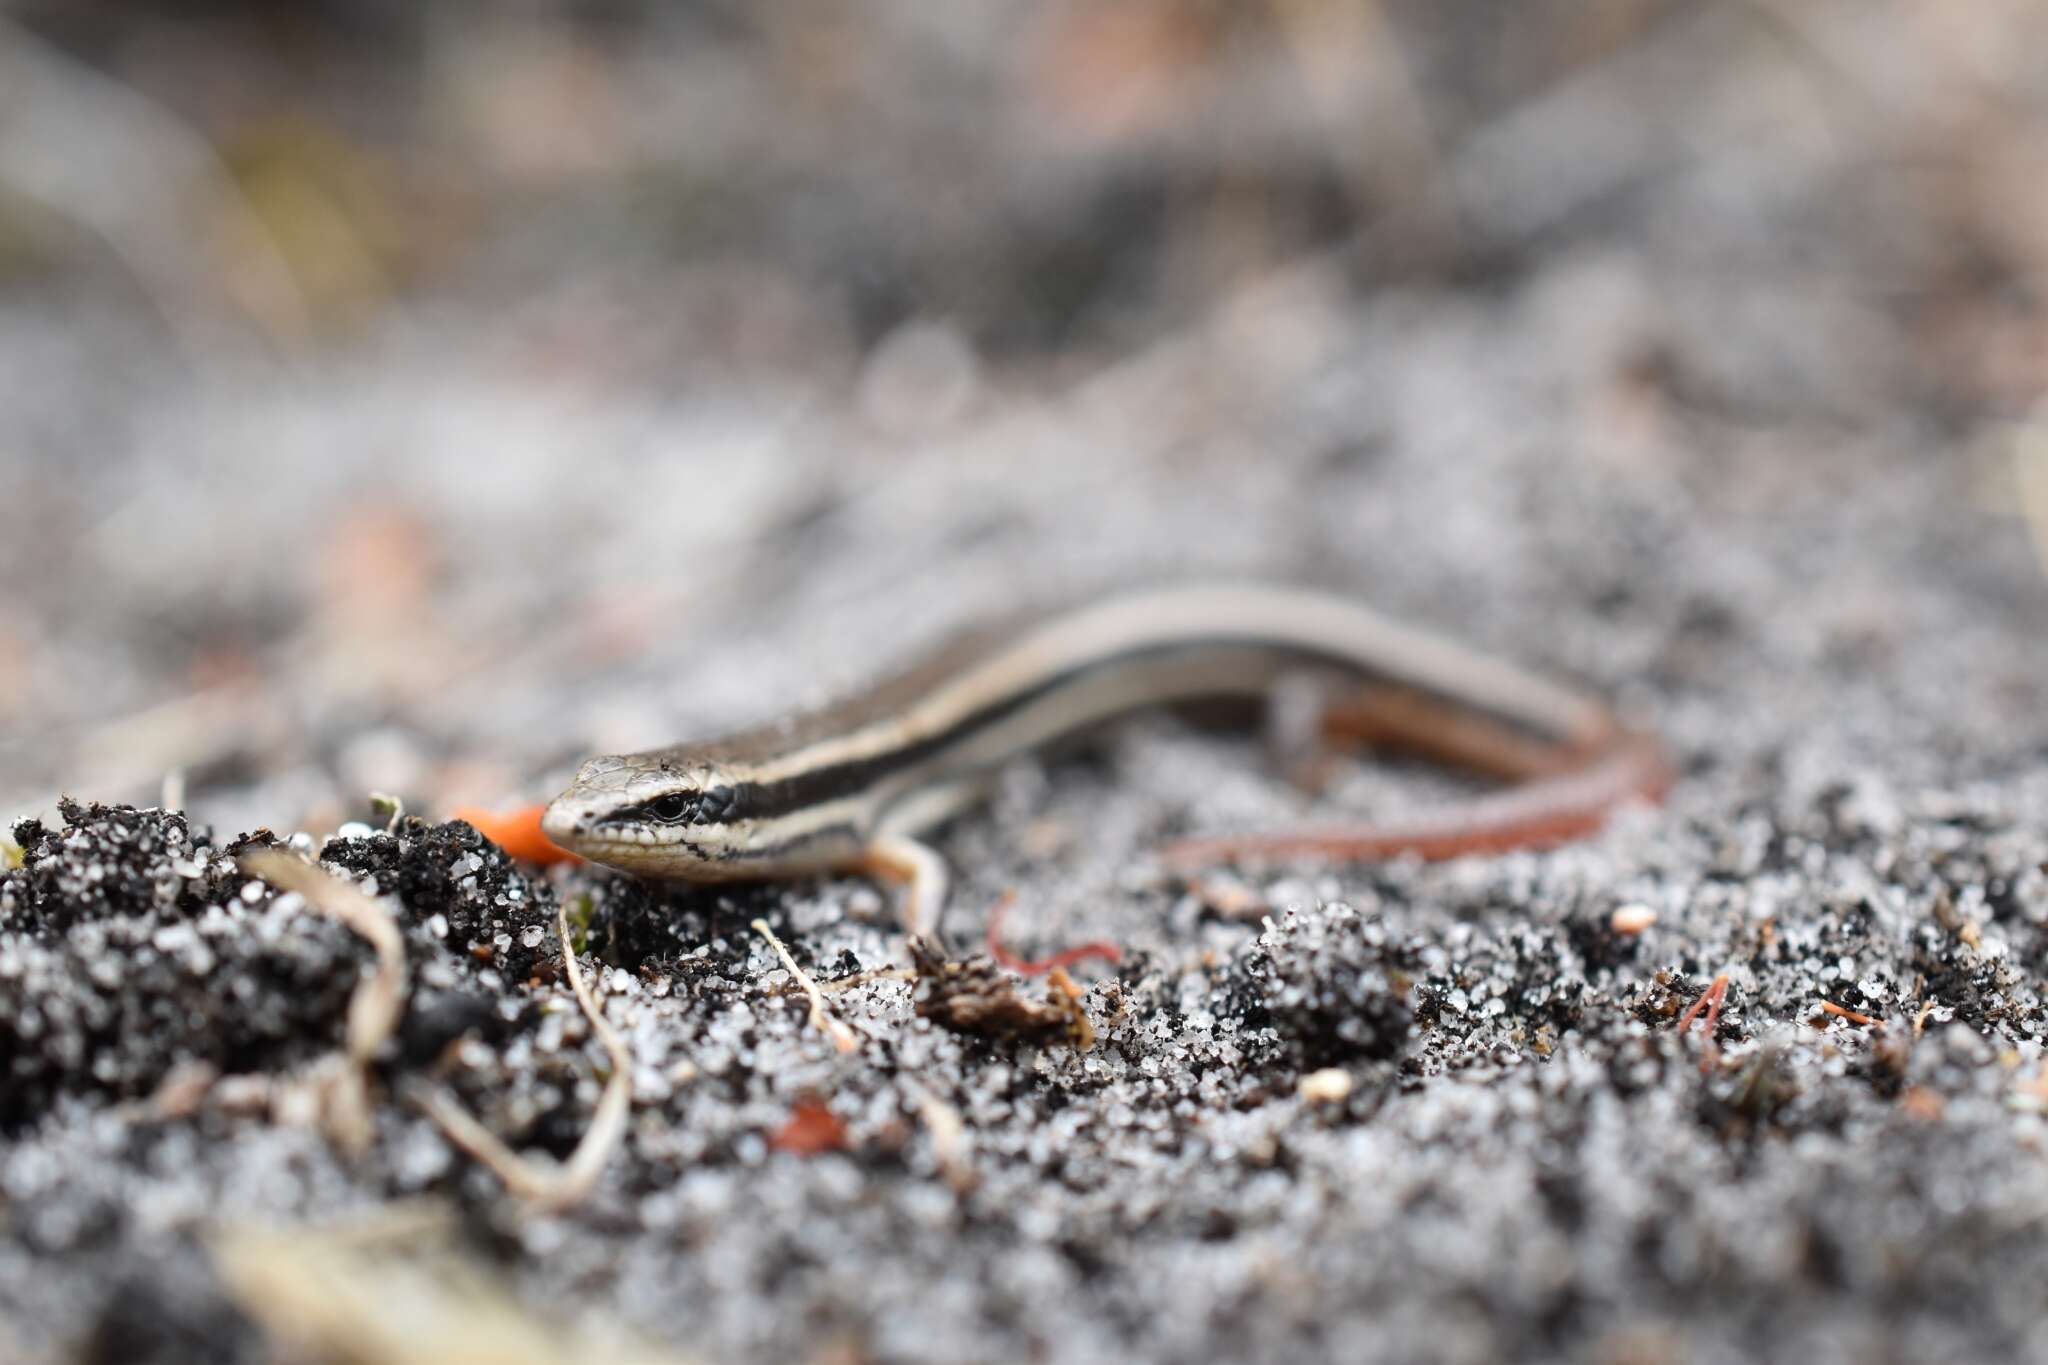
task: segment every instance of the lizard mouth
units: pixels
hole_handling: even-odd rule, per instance
[[[678,838],[674,830],[643,824],[606,821],[604,814],[567,798],[559,798],[544,811],[541,822],[543,833],[552,841],[586,859],[626,871],[654,875],[686,875],[701,879],[714,864],[702,848]]]
[[[583,854],[594,854],[607,849],[629,849],[671,847],[672,843],[662,838],[663,832],[652,826],[628,822],[610,822],[600,816],[557,801],[543,813],[541,824],[543,833],[554,842]]]

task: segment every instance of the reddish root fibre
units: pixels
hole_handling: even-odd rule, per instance
[[[1883,1024],[1883,1019],[1853,1010],[1823,998],[1820,1002],[1820,1007],[1823,1012],[1842,1018],[1853,1024],[1869,1027]]]
[[[1677,1028],[1681,1034],[1687,1031],[1695,1019],[1705,1010],[1705,1016],[1702,1033],[1711,1040],[1729,983],[1728,974],[1722,973],[1716,976],[1707,988],[1680,1017]]]
[[[1704,1010],[1702,1033],[1705,1048],[1701,1060],[1701,1068],[1703,1072],[1709,1069],[1717,1053],[1714,1037],[1719,1015],[1728,989],[1729,979],[1725,972],[1716,976],[1707,988],[1680,1017],[1677,1028],[1680,1034],[1685,1033]]]
[[[1041,975],[1085,960],[1098,959],[1113,963],[1121,960],[1121,947],[1108,941],[1096,940],[1074,945],[1043,959],[1025,959],[1014,954],[1001,942],[1001,925],[1008,911],[1013,907],[1017,897],[1015,891],[1006,891],[988,910],[985,936],[986,948],[991,958],[1004,968],[1028,976]]]

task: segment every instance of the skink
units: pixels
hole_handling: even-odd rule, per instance
[[[948,886],[944,860],[914,837],[984,797],[992,775],[1011,759],[1135,709],[1218,698],[1265,696],[1295,678],[1343,683],[1326,716],[1330,731],[1415,749],[1525,783],[1520,788],[1404,824],[1190,840],[1165,851],[1176,862],[1312,853],[1353,859],[1411,851],[1430,856],[1558,841],[1592,831],[1626,797],[1660,795],[1667,773],[1657,745],[1590,697],[1337,597],[1279,587],[1224,585],[1167,588],[976,631],[869,691],[806,715],[706,742],[588,760],[543,816],[548,837],[584,857],[645,876],[701,881],[779,878],[850,869],[909,882],[906,922],[912,933],[934,932]]]

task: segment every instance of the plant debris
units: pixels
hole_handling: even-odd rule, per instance
[[[1052,967],[1045,1003],[1033,1001],[1020,994],[1013,978],[987,960],[952,961],[929,939],[912,939],[909,948],[922,985],[916,1003],[916,1014],[954,1032],[1011,1042],[1044,1042],[1058,1039],[1084,1051],[1093,1045],[1094,1029],[1080,1003],[1081,992],[1060,968]]]

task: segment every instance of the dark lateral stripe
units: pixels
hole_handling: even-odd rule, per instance
[[[779,858],[830,838],[842,837],[858,842],[861,836],[850,821],[837,821],[796,835],[771,845],[755,848],[721,850],[715,855],[716,861],[759,861]]]
[[[877,781],[913,767],[964,742],[1058,692],[1089,678],[1140,663],[1155,663],[1178,654],[1194,657],[1224,651],[1256,652],[1276,659],[1276,674],[1286,665],[1335,667],[1363,681],[1378,681],[1404,686],[1413,684],[1384,670],[1368,667],[1353,655],[1250,636],[1217,636],[1158,644],[1076,664],[972,712],[944,731],[872,756],[823,767],[771,782],[734,783],[733,819],[772,818],[860,792]],[[1497,714],[1456,697],[1447,699],[1459,709],[1485,715],[1520,731],[1532,730],[1526,717]],[[1164,699],[1173,702],[1196,700],[1197,694]],[[1074,728],[1081,728],[1102,718],[1090,715]]]

